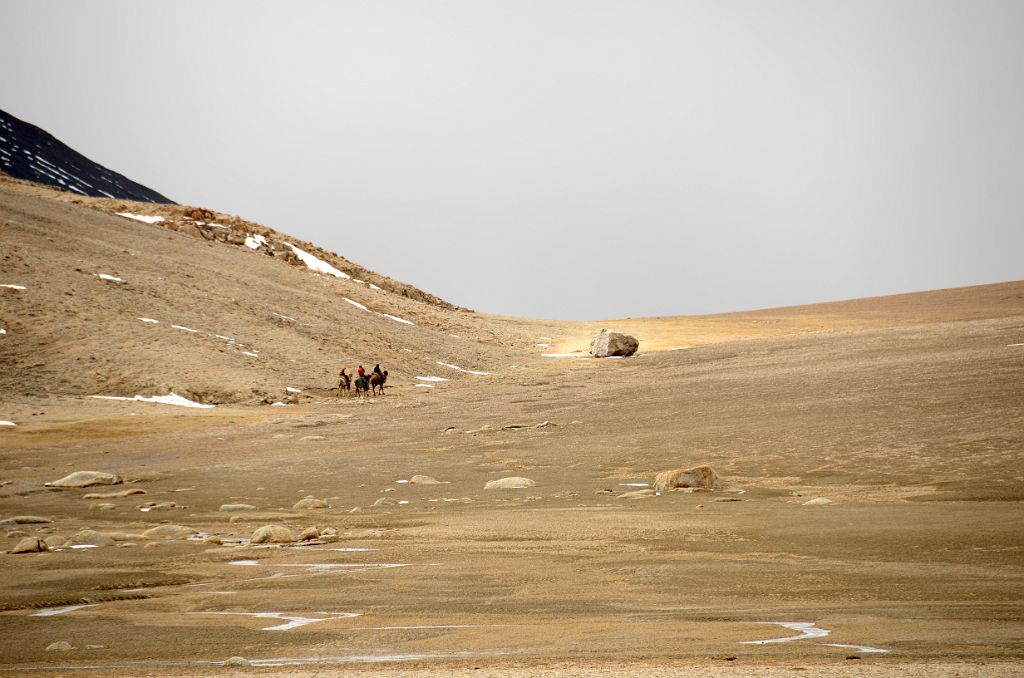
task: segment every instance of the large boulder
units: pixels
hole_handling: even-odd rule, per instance
[[[121,484],[123,481],[121,477],[115,474],[103,472],[89,471],[78,471],[56,481],[45,483],[45,487],[58,487],[81,488],[99,485],[114,485]]]
[[[113,546],[116,541],[108,535],[89,529],[83,529],[71,537],[69,541],[69,546],[92,546],[96,547]]]
[[[703,465],[687,469],[677,469],[658,473],[654,481],[653,489],[660,492],[678,488],[689,488],[712,489],[716,488],[719,482],[718,475],[710,466]]]
[[[284,526],[278,525],[266,525],[257,529],[252,535],[250,540],[252,544],[273,543],[293,543],[295,539],[290,529]]]
[[[53,521],[48,518],[38,516],[26,515],[20,515],[5,519],[0,521],[0,525],[23,524],[43,524],[50,523]]]
[[[412,484],[427,485],[437,485],[442,483],[436,479],[430,476],[424,475],[413,475],[409,482]]]
[[[43,541],[36,537],[25,537],[9,552],[13,554],[32,553],[45,551],[49,550],[47,544]]]
[[[293,510],[316,509],[324,509],[329,508],[328,503],[311,495],[309,495],[298,501],[292,508]]]
[[[507,477],[490,481],[485,484],[484,490],[501,489],[523,489],[535,486],[536,482],[531,479],[523,477]]]
[[[149,529],[143,532],[142,536],[147,539],[164,539],[168,540],[185,539],[193,535],[197,534],[198,531],[190,527],[179,525],[167,524],[157,526]]]
[[[590,353],[594,356],[599,358],[613,356],[631,356],[636,352],[639,346],[639,342],[635,337],[603,328],[600,333],[590,342]]]

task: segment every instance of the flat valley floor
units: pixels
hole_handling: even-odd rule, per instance
[[[641,355],[616,361],[524,355],[517,367],[428,388],[415,387],[414,375],[392,374],[386,397],[337,399],[325,385],[303,385],[315,399],[290,407],[218,407],[209,411],[80,397],[8,398],[0,416],[20,423],[0,433],[0,517],[39,515],[51,523],[5,525],[7,550],[24,534],[71,536],[85,527],[117,536],[116,546],[0,556],[0,673],[108,675],[804,675],[1024,676],[1024,285],[979,291],[977,300],[925,295],[898,324],[870,315],[871,303],[833,309],[817,330],[746,337],[744,329],[774,322],[762,314],[724,316],[715,335],[687,348],[680,320],[629,321],[641,339]],[[717,490],[619,498],[652,482],[657,471],[711,465],[722,479]],[[338,540],[286,546],[246,544],[253,530],[266,524],[337,529]],[[127,480],[114,488],[50,489],[43,484],[77,470],[113,471]],[[139,534],[161,523],[187,526],[199,532],[193,539],[144,539]],[[512,475],[536,481],[527,489],[484,490],[485,482]],[[137,487],[146,493],[100,501],[84,495]],[[308,494],[329,502],[327,509],[292,509]],[[405,482],[419,473],[441,481],[434,486]],[[233,502],[256,506],[254,511],[220,511]],[[234,656],[262,668],[231,666]],[[141,511],[147,502],[175,507]],[[61,640],[75,649],[46,650]],[[558,351],[581,347],[568,338]]]

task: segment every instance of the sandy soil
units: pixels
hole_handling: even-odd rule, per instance
[[[382,291],[374,294],[250,252],[110,216],[98,210],[0,186],[1,284],[22,284],[26,290],[0,289],[0,419],[18,424],[0,429],[0,518],[35,514],[53,522],[3,526],[8,550],[25,534],[70,537],[85,527],[116,536],[116,546],[0,556],[0,669],[93,675],[680,675],[1022,675],[1024,651],[1024,471],[1024,307],[1024,282],[707,318],[630,319],[611,323],[550,323],[466,313]],[[384,398],[339,400],[330,390],[339,361],[390,367],[392,387]],[[664,470],[710,463],[722,479],[716,490],[620,499]],[[584,351],[590,331],[609,324],[641,337],[641,356],[619,360],[543,357],[544,352]],[[264,524],[337,529],[337,540],[271,547],[243,542]],[[75,470],[111,471],[132,482],[107,488],[51,489],[43,485]],[[205,410],[88,397],[164,393],[169,389],[219,405]],[[146,539],[140,533],[164,522],[196,529],[194,539]],[[524,475],[537,484],[521,490],[484,490],[486,481]],[[407,326],[339,301],[339,294],[417,323]],[[260,350],[256,360],[212,336],[215,332]],[[84,495],[127,488],[146,493],[101,501]],[[307,494],[328,501],[327,509],[292,509]],[[288,408],[257,404],[290,396],[285,386],[303,389]],[[435,477],[439,485],[402,483],[418,473]],[[251,503],[256,511],[220,512],[226,503]],[[107,271],[128,281],[113,287],[95,274]],[[173,509],[140,511],[146,502],[174,502]],[[439,361],[492,373],[474,375],[438,365]],[[38,612],[69,605],[90,605],[47,617]],[[263,668],[223,666],[237,655]],[[449,378],[421,389],[424,374]],[[808,623],[804,633],[779,623]],[[374,507],[382,497],[406,503]],[[76,649],[46,650],[60,640]],[[821,496],[831,505],[803,505]]]

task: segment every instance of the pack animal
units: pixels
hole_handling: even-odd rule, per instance
[[[369,383],[369,379],[365,376],[358,376],[354,381],[356,396],[358,397],[362,394],[369,395],[370,386]]]
[[[371,375],[369,384],[370,383],[373,395],[377,395],[377,391],[379,390],[381,395],[384,395],[384,388],[388,375],[388,371],[384,369],[383,373],[375,373]]]

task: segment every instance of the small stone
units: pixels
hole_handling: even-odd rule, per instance
[[[818,497],[805,502],[801,505],[806,506],[820,506],[829,505],[834,503],[833,501],[827,498],[823,497]]]
[[[52,643],[46,647],[46,651],[69,651],[77,649],[71,644],[67,641],[59,641]]]
[[[648,498],[656,496],[656,491],[649,488],[642,489],[624,493],[618,496],[617,499],[637,499]]]
[[[239,656],[234,656],[224,661],[223,666],[228,667],[248,667],[253,666],[251,662],[243,657]]]
[[[222,545],[224,542],[222,538],[218,536],[214,535],[210,535],[205,538],[203,542],[215,545]]]
[[[107,649],[105,645],[95,644],[88,644],[84,646],[88,650]]]
[[[695,508],[699,509],[703,509],[704,507],[704,505],[702,504],[697,504]]]
[[[324,509],[329,508],[328,503],[322,499],[318,499],[310,495],[297,502],[292,508],[294,510],[301,510]]]
[[[219,511],[231,512],[234,511],[246,511],[257,510],[256,506],[249,504],[240,503],[236,504],[224,504],[219,507]]]
[[[430,476],[424,475],[415,475],[409,480],[410,484],[427,485],[437,485],[442,483],[436,479]]]
[[[309,527],[301,532],[299,536],[299,541],[309,541],[318,539],[320,536],[319,530],[315,527]]]
[[[90,507],[91,510],[98,510],[103,511],[116,510],[117,506],[111,503],[99,503],[97,504],[92,504]]]
[[[664,491],[676,488],[694,488],[713,489],[717,486],[719,481],[717,473],[709,466],[704,465],[686,469],[677,469],[658,473],[653,484],[653,488],[658,491]]]
[[[739,497],[719,497],[714,499],[715,502],[737,502],[742,501]]]
[[[386,507],[397,506],[399,505],[399,501],[390,497],[383,497],[378,499],[373,503],[373,507]]]
[[[348,513],[352,514],[356,513],[360,513],[363,511],[362,507],[356,507],[352,508]]]
[[[321,531],[320,535],[323,537],[332,536],[336,536],[337,532],[336,528],[331,527],[327,527]]]
[[[116,492],[96,493],[90,493],[83,496],[83,499],[90,500],[124,498],[129,496],[146,494],[146,491],[140,488],[132,488]]]
[[[67,543],[67,539],[61,536],[57,535],[52,535],[47,537],[44,541],[49,549],[61,548]]]
[[[52,523],[52,520],[44,517],[25,515],[16,516],[0,521],[0,525],[19,524],[41,524]]]

